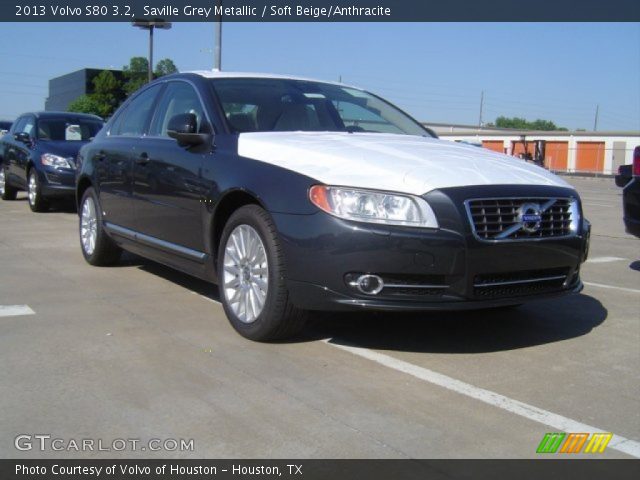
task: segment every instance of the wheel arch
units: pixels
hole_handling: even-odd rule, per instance
[[[93,186],[93,184],[89,177],[85,176],[81,176],[77,181],[76,192],[76,207],[80,213],[80,203],[85,192],[89,188]]]
[[[225,226],[228,220],[235,211],[246,205],[257,205],[266,210],[268,210],[263,203],[255,193],[242,189],[234,189],[224,194],[217,203],[211,217],[208,239],[210,242],[210,249],[212,257],[215,275],[217,278],[217,259],[221,237]]]

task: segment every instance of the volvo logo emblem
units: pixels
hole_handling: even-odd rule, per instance
[[[522,230],[528,233],[534,233],[539,230],[542,220],[541,209],[540,205],[532,203],[524,203],[518,210],[517,217],[518,221],[521,225]]]

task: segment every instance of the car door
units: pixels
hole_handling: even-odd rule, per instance
[[[19,128],[14,134],[13,145],[12,158],[9,169],[9,174],[11,183],[21,188],[26,188],[27,182],[27,168],[34,146],[35,128],[36,120],[33,115],[25,115],[24,121],[20,123]],[[19,133],[27,134],[30,140],[26,143],[17,139],[15,134],[21,134]],[[33,159],[33,161],[39,161],[39,159]]]
[[[11,183],[14,187],[20,185],[14,173],[16,160],[16,155],[17,141],[15,137],[27,120],[25,116],[20,116],[13,124],[8,135],[3,138],[3,162],[5,166],[5,172],[7,181]]]
[[[197,256],[198,252],[204,252],[202,225],[203,198],[206,194],[206,189],[202,176],[202,165],[207,151],[181,146],[167,134],[167,125],[172,116],[184,113],[194,113],[198,119],[199,132],[211,131],[210,123],[206,117],[202,102],[195,88],[186,81],[175,80],[168,82],[160,100],[150,126],[148,135],[136,143],[134,154],[136,158],[134,162],[134,193],[138,232],[163,242],[163,246],[176,253]]]
[[[156,84],[137,94],[124,109],[118,113],[110,127],[109,131],[100,141],[96,143],[92,153],[98,179],[100,204],[103,211],[104,220],[111,225],[128,229],[132,231],[136,229],[136,221],[133,203],[133,187],[134,147],[141,139],[148,126],[156,99],[163,85]]]

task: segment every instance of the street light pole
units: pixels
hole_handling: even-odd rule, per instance
[[[214,59],[214,70],[221,71],[221,53],[222,31],[222,14],[217,15],[217,19],[215,25],[215,36]],[[217,0],[216,5],[221,13],[222,0]]]
[[[150,83],[153,79],[153,39],[154,25],[150,25],[149,30],[149,50],[148,59],[149,57],[148,64],[148,82]]]
[[[149,43],[148,66],[148,82],[153,81],[153,33],[156,28],[168,30],[172,26],[171,22],[167,22],[159,18],[149,20],[147,19],[139,19],[132,22],[133,26],[149,31]]]

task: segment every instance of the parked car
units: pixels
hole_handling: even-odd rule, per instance
[[[590,226],[583,218],[580,197],[572,186],[542,168],[487,150],[436,139],[414,119],[381,98],[357,88],[290,77],[212,72],[169,75],[150,83],[127,100],[91,143],[80,149],[77,188],[80,245],[86,261],[96,266],[116,263],[122,248],[219,285],[221,303],[233,327],[246,338],[262,341],[290,336],[302,327],[307,310],[371,310],[412,311],[498,307],[581,291],[580,264],[585,260]]]
[[[11,121],[4,121],[0,120],[0,136],[1,136],[7,133],[11,127],[12,123]]]
[[[30,208],[35,212],[41,212],[49,209],[49,202],[51,198],[68,197],[73,198],[75,194],[75,159],[80,148],[96,135],[104,124],[98,116],[75,113],[57,112],[24,113],[13,124],[9,132],[0,140],[0,156],[3,160],[0,170],[0,194],[4,200],[15,200],[18,190],[27,190]]]
[[[631,167],[632,178],[624,185],[623,194],[623,215],[626,231],[631,234],[640,238],[640,146],[636,146],[634,150],[633,160],[633,164],[628,166]]]
[[[633,176],[633,167],[632,163],[627,165],[622,165],[618,167],[618,172],[615,176],[615,182],[618,187],[623,187],[627,185],[631,180]]]

